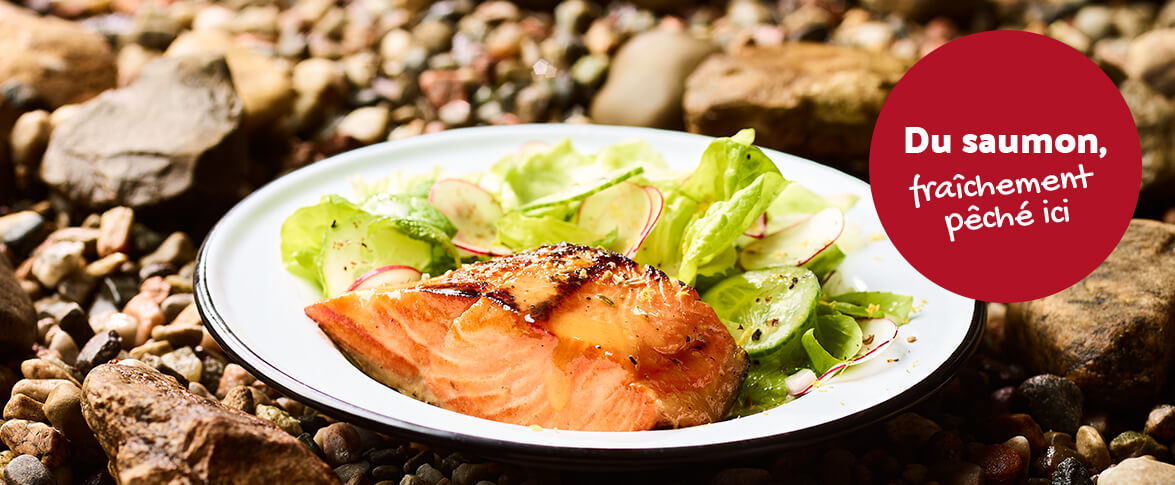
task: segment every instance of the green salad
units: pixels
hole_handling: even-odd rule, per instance
[[[808,391],[848,366],[867,360],[896,337],[898,326],[908,321],[913,309],[911,296],[882,292],[858,292],[830,295],[826,283],[846,257],[838,243],[845,228],[844,212],[856,202],[855,196],[824,197],[788,180],[762,151],[753,145],[754,131],[749,129],[711,142],[692,171],[674,171],[647,142],[633,141],[609,146],[594,154],[580,153],[567,139],[555,145],[529,143],[478,174],[396,173],[380,181],[353,180],[355,200],[332,194],[288,216],[281,229],[281,256],[288,271],[317,285],[327,298],[347,292],[384,267],[418,275],[439,274],[467,263],[548,244],[566,242],[607,248],[654,267],[696,288],[753,361],[731,415],[742,416],[773,408]]]

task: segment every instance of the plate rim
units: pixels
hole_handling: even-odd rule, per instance
[[[643,469],[699,461],[707,462],[786,450],[839,437],[897,415],[916,405],[947,384],[959,367],[978,349],[986,316],[986,302],[975,300],[970,325],[963,339],[942,365],[914,385],[871,407],[833,420],[797,430],[742,440],[668,448],[593,448],[559,447],[479,436],[426,426],[392,416],[381,415],[328,394],[282,371],[249,348],[217,310],[205,278],[208,264],[206,247],[228,217],[274,182],[287,175],[313,167],[320,161],[271,180],[238,202],[218,220],[202,242],[198,252],[193,288],[197,309],[208,331],[225,353],[259,380],[289,396],[337,419],[391,435],[419,442],[471,451],[482,457],[548,468],[579,469],[604,465],[614,469]],[[636,131],[664,132],[678,135],[705,136],[684,132],[646,128],[588,125],[607,129],[630,128]],[[382,142],[345,153],[383,149],[392,142]],[[487,127],[471,127],[416,138],[480,130]],[[796,157],[832,170],[837,169],[800,157]],[[489,127],[494,130],[506,131],[512,127]],[[532,128],[536,125],[517,125]]]

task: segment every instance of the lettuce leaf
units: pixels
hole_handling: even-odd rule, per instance
[[[615,231],[609,235],[599,235],[585,229],[573,223],[550,217],[532,217],[516,212],[509,212],[495,223],[497,230],[498,243],[516,251],[548,244],[556,244],[562,242],[587,245],[607,245],[609,239],[614,241],[616,237]]]
[[[755,178],[749,185],[734,192],[728,199],[715,202],[708,207],[702,215],[690,223],[685,232],[685,238],[682,242],[682,262],[678,278],[691,285],[697,274],[698,268],[710,262],[714,257],[733,244],[743,233],[762,213],[766,206],[788,182],[776,171],[764,173]]]
[[[913,306],[913,296],[877,291],[869,292],[857,292],[847,293],[829,298],[827,304],[831,308],[844,314],[859,318],[887,318],[897,324],[908,323]]]
[[[822,374],[837,364],[844,362],[854,357],[862,346],[862,331],[854,318],[836,313],[817,314],[815,326],[807,331],[802,338],[802,344],[817,374]]]
[[[634,258],[638,263],[651,265],[660,269],[671,277],[677,277],[678,271],[681,261],[681,244],[687,227],[697,212],[698,203],[675,189],[663,191],[665,202],[660,219],[643,243]]]
[[[363,211],[359,207],[339,195],[328,195],[323,197],[318,204],[299,208],[283,222],[280,233],[281,237],[281,255],[284,266],[291,273],[321,286],[320,271],[323,238],[325,231],[334,224],[346,221]]]

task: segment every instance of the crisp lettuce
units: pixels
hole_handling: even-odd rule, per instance
[[[854,318],[842,314],[834,313],[818,313],[814,327],[806,331],[802,338],[802,344],[816,372],[821,375],[836,365],[847,361],[855,356],[862,346],[862,330]]]
[[[858,318],[886,318],[899,325],[908,322],[913,306],[913,296],[878,291],[846,293],[829,298],[826,304],[833,309],[842,313]]]
[[[498,234],[498,243],[516,251],[524,249],[563,242],[588,245],[607,245],[609,239],[615,240],[615,233],[608,235],[596,234],[570,222],[550,217],[532,217],[516,212],[512,212],[505,215],[495,223]]]
[[[335,224],[349,220],[357,214],[364,212],[359,207],[339,195],[326,195],[317,204],[300,208],[285,220],[281,228],[281,255],[284,266],[292,274],[320,284],[319,275],[324,232]]]

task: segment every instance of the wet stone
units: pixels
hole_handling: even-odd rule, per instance
[[[1063,447],[1076,450],[1076,445],[1073,436],[1067,433],[1066,433],[1052,431],[1044,433],[1046,445],[1053,446]]]
[[[1031,470],[1033,474],[1037,476],[1050,477],[1060,464],[1067,459],[1072,458],[1077,460],[1081,460],[1080,455],[1074,450],[1060,447],[1048,446],[1041,455],[1033,461]]]
[[[1079,428],[1077,433],[1076,442],[1076,448],[1078,452],[1089,466],[1092,471],[1099,472],[1108,467],[1111,463],[1111,458],[1108,447],[1102,436],[1094,427],[1086,425]]]
[[[1168,450],[1167,447],[1159,443],[1149,436],[1135,431],[1126,431],[1115,437],[1109,444],[1109,450],[1115,461],[1119,461],[1129,458],[1139,457],[1149,455],[1159,459],[1166,458]]]
[[[1055,471],[1052,475],[1051,485],[1094,485],[1090,473],[1078,458],[1070,457],[1062,461],[1057,467]]]
[[[114,358],[122,348],[122,336],[115,330],[109,330],[93,337],[87,342],[80,351],[77,360],[77,367],[80,373],[88,373],[90,369],[96,366],[107,362]]]
[[[1017,387],[1014,399],[1017,406],[1026,410],[1044,430],[1072,433],[1076,431],[1080,421],[1083,404],[1083,397],[1080,389],[1073,381],[1051,374],[1042,374],[1027,379]]]

